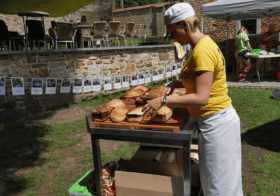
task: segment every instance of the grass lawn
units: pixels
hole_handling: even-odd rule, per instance
[[[85,119],[73,122],[60,124],[56,123],[50,124],[39,123],[5,124],[0,125],[0,133],[2,137],[0,152],[0,195],[26,196],[47,195],[68,195],[68,189],[81,177],[89,170],[94,169],[92,159],[91,143],[84,143],[87,138]],[[275,89],[229,89],[229,94],[233,101],[233,105],[239,115],[242,122],[243,186],[245,195],[256,195],[265,196],[280,195],[280,147],[279,143],[280,133],[280,101],[271,98],[271,92]],[[101,148],[102,163],[106,163],[112,161],[117,161],[121,158],[130,158],[138,148],[140,144],[131,142],[126,144],[121,144],[113,149],[112,153]],[[109,95],[101,95],[93,99],[84,101],[76,105],[72,105],[69,107],[96,106],[105,103],[112,99],[117,98],[126,91]],[[114,147],[118,141],[108,141],[106,144]],[[150,89],[165,83],[149,84]],[[193,141],[197,143],[197,133]],[[72,159],[66,164],[66,159]]]

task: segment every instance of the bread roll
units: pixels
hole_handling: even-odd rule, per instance
[[[112,100],[105,105],[110,108],[111,107],[115,108],[115,107],[119,106],[123,106],[124,108],[125,105],[123,101],[119,99],[114,99]]]
[[[124,97],[129,98],[133,98],[138,97],[144,94],[146,92],[144,90],[140,89],[134,89],[130,91],[125,94]]]
[[[110,119],[114,122],[121,122],[125,120],[126,119],[126,115],[128,111],[124,106],[117,106],[111,113]]]
[[[93,113],[100,114],[105,114],[109,112],[110,111],[112,110],[110,108],[105,105],[107,104],[102,105],[98,106],[96,111]]]
[[[162,86],[158,86],[160,87],[157,87],[154,89],[153,90],[159,91],[163,93],[166,88],[167,87]]]
[[[145,92],[147,92],[149,89],[147,87],[143,86],[138,86],[135,88],[133,89],[140,89],[144,91]]]

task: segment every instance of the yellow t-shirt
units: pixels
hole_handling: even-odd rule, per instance
[[[209,71],[214,72],[213,79],[209,101],[206,106],[192,108],[188,108],[188,113],[195,117],[199,117],[208,115],[229,107],[232,103],[231,99],[228,95],[228,91],[227,87],[226,80],[225,60],[221,51],[214,41],[208,36],[206,36],[198,42],[198,43],[191,53],[187,61],[182,69],[181,75],[181,79],[182,83],[187,90],[187,94],[192,94],[196,92],[195,85],[195,71]]]

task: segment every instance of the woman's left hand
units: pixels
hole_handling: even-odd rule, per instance
[[[156,98],[150,101],[148,101],[148,103],[144,106],[142,111],[144,112],[144,116],[151,116],[151,118],[155,117],[157,113],[157,112],[163,105],[163,97],[158,97],[160,98]]]

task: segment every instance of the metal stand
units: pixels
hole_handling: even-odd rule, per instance
[[[180,148],[183,148],[183,155],[184,153],[183,162],[183,171],[184,169],[183,178],[183,183],[184,191],[183,189],[184,196],[191,196],[191,173],[190,150],[190,144],[196,130],[195,121],[194,117],[188,116],[188,117],[181,131],[179,132],[166,132],[143,130],[115,129],[109,128],[91,127],[92,118],[91,114],[86,116],[87,127],[87,131],[91,134],[92,148],[94,164],[97,194],[99,196],[101,196],[101,166],[101,162],[100,147],[99,140],[101,139],[112,140],[125,141],[155,144],[158,146],[168,145]]]

